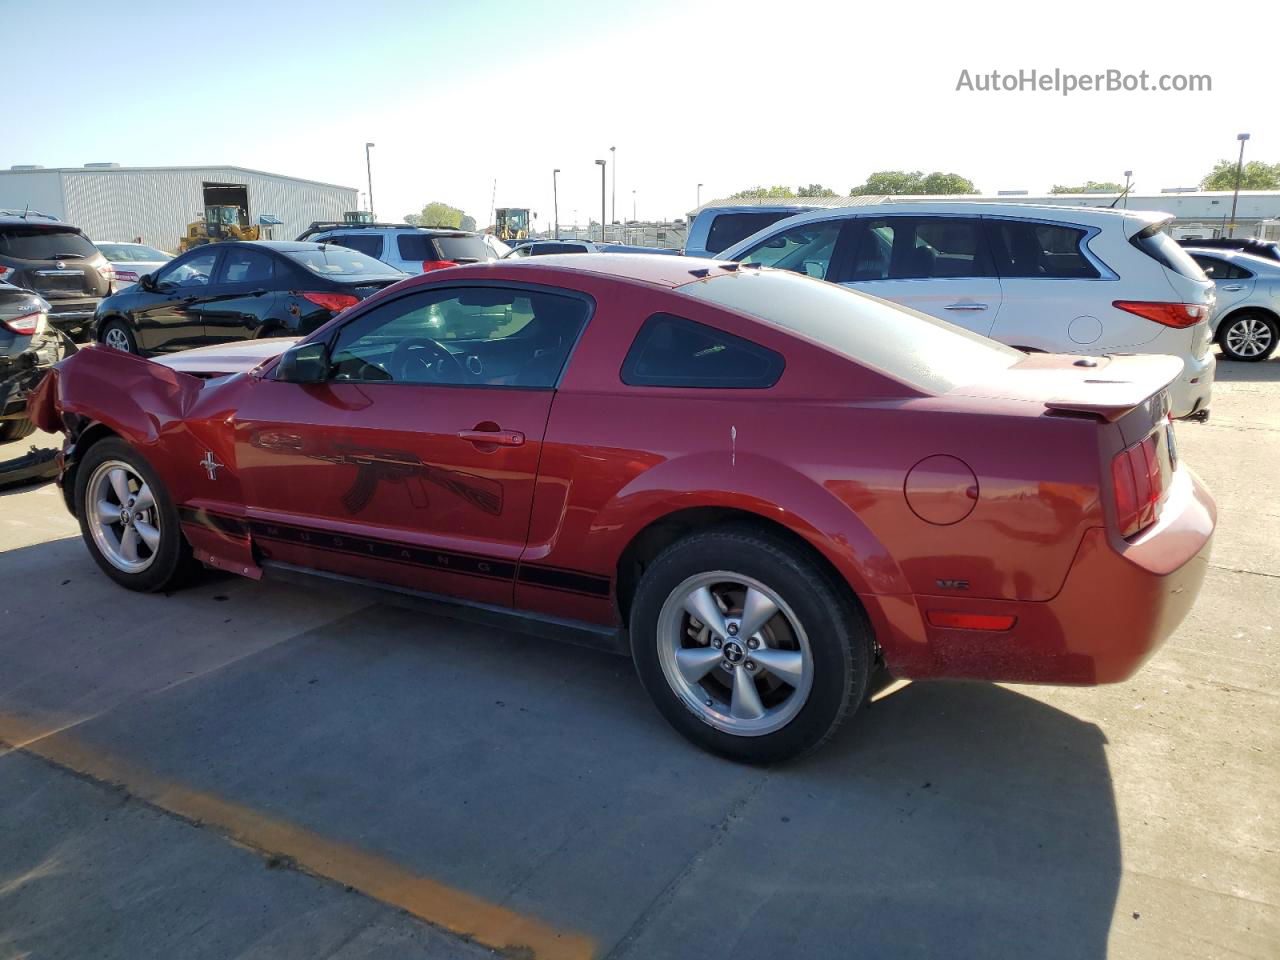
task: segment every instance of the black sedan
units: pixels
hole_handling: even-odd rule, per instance
[[[97,342],[128,352],[148,354],[252,338],[306,335],[340,311],[406,276],[403,272],[352,249],[329,244],[289,241],[230,241],[196,247],[140,279],[138,283],[103,300],[94,318]]]
[[[26,398],[50,367],[62,358],[64,349],[61,336],[49,323],[50,304],[31,291],[0,281],[0,443],[22,439],[35,430],[26,413]]]

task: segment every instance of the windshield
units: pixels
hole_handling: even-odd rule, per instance
[[[319,275],[347,279],[400,278],[407,274],[387,264],[354,250],[336,245],[325,245],[316,249],[285,251],[285,255],[308,270]]]
[[[127,243],[96,243],[97,248],[108,260],[114,262],[161,262],[171,259],[172,255],[146,245]]]
[[[938,394],[977,380],[992,371],[1007,369],[1025,357],[1021,352],[943,321],[837,285],[807,278],[791,272],[766,269],[745,269],[679,287],[681,293],[757,318],[808,337],[854,361],[881,371],[923,391]]]
[[[0,227],[0,255],[29,260],[88,259],[98,255],[98,250],[83,235],[73,228],[51,228],[43,226],[7,225]]]

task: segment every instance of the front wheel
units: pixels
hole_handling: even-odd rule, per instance
[[[128,353],[139,353],[135,337],[127,324],[120,320],[111,320],[103,326],[99,334],[99,342],[108,347]]]
[[[1234,315],[1226,320],[1219,329],[1217,339],[1225,357],[1230,360],[1244,362],[1260,362],[1271,356],[1280,340],[1280,326],[1275,319],[1258,312],[1246,311]]]
[[[870,630],[853,600],[812,557],[784,540],[755,530],[728,528],[687,537],[665,550],[646,571],[634,598],[631,621],[632,653],[643,684],[665,718],[688,739],[710,751],[745,763],[770,763],[803,755],[825,742],[864,699],[872,666]]]
[[[75,488],[76,512],[84,539],[97,565],[112,579],[129,589],[150,592],[176,585],[196,567],[189,546],[181,532],[177,510],[157,474],[139,453],[119,438],[107,438],[93,445],[77,468]]]

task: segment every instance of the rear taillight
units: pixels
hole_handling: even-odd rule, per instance
[[[427,260],[422,262],[422,269],[423,273],[454,266],[458,266],[457,262],[449,260]]]
[[[1120,309],[1173,328],[1188,328],[1208,318],[1210,308],[1204,304],[1141,301],[1118,301],[1113,301],[1113,306]]]
[[[0,264],[0,282],[6,282],[12,279],[12,278],[17,272],[16,268],[7,266]]]
[[[5,321],[0,321],[7,329],[16,334],[28,336],[37,334],[43,327],[44,314],[38,311]]]
[[[1114,457],[1111,465],[1112,479],[1118,526],[1123,537],[1130,537],[1156,522],[1158,515],[1158,505],[1163,492],[1163,476],[1159,459],[1159,450],[1155,434],[1125,449]]]
[[[94,267],[102,278],[109,281],[117,279],[119,278],[113,268],[108,263]]]
[[[320,292],[304,292],[300,295],[307,300],[336,314],[359,302],[359,297],[347,294]]]
[[[137,282],[140,276],[134,271],[121,270],[112,268],[110,279],[122,282]]]

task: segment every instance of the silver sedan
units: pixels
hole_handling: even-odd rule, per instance
[[[1187,251],[1216,285],[1215,336],[1225,359],[1248,362],[1263,361],[1272,355],[1280,342],[1280,262],[1236,250],[1187,247]]]

